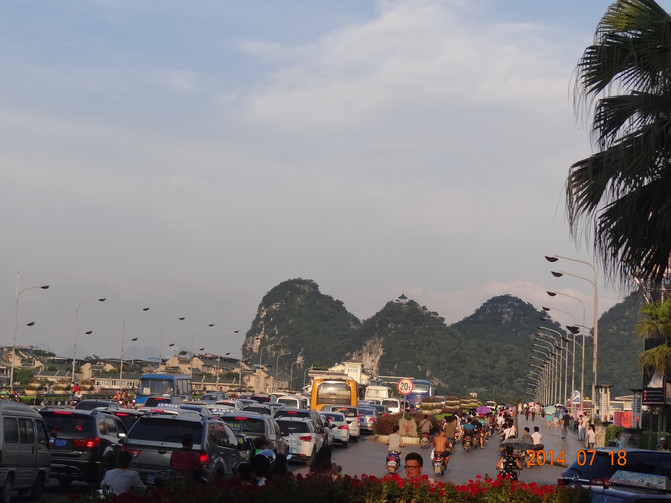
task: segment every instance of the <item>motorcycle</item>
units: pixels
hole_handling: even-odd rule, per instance
[[[445,471],[447,466],[449,453],[443,452],[437,453],[434,449],[432,456],[432,464],[435,474],[442,476]]]
[[[422,433],[422,435],[420,441],[420,447],[423,448],[427,448],[429,445],[429,433]]]
[[[468,452],[472,450],[474,446],[473,439],[473,433],[469,432],[465,432],[462,441],[462,445],[464,450]]]
[[[387,451],[386,462],[387,470],[390,474],[396,472],[400,466],[401,453],[397,451]]]

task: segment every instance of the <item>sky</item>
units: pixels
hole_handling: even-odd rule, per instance
[[[510,293],[538,307],[549,306],[559,321],[583,323],[591,327],[594,291],[592,267],[574,260],[596,264],[590,236],[571,239],[566,218],[564,190],[569,165],[591,154],[588,114],[573,106],[574,69],[610,2],[606,0],[548,2],[535,0],[202,0],[194,3],[169,0],[7,0],[0,3],[0,223],[0,331],[3,345],[19,345],[35,345],[63,356],[96,354],[105,357],[169,356],[169,344],[237,357],[263,296],[277,284],[292,278],[314,279],[322,293],[342,301],[348,311],[364,321],[402,293],[453,323],[465,318],[493,296]],[[623,289],[606,281],[597,266],[598,311],[602,313],[625,297]],[[549,265],[543,255],[570,257]],[[553,268],[579,276],[552,277]],[[566,293],[549,299],[547,289]]]

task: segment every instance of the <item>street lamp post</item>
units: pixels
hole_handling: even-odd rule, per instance
[[[301,360],[299,359],[296,360],[296,361],[292,363],[290,370],[290,382],[289,386],[290,390],[293,390],[293,369],[295,365],[297,367]]]
[[[572,367],[571,374],[572,378],[571,383],[571,390],[569,394],[570,398],[570,409],[573,413],[573,390],[575,390],[575,350],[576,342],[574,334],[572,339],[573,343],[573,348],[570,352],[572,356]],[[550,307],[543,307],[541,308],[547,312],[551,310],[557,311],[568,315],[572,320],[574,324],[576,323],[573,315],[569,312],[554,308]]]
[[[566,349],[568,349],[568,343],[565,348],[563,346],[561,342],[567,340],[564,334],[556,330],[549,328],[550,327],[539,326],[538,329],[542,330],[546,330],[554,333],[557,337],[558,349],[559,353],[561,353]],[[564,387],[563,385],[564,393],[561,395],[563,399],[562,405],[566,406],[568,391],[568,355],[560,355],[564,357],[565,366],[564,373]],[[550,318],[546,318],[544,317],[540,319],[543,321],[554,321]]]
[[[185,317],[174,317],[176,318],[171,318],[162,322],[161,326],[160,339],[160,348],[159,367],[159,371],[163,363],[163,352],[162,354],[164,335],[164,328],[165,324],[171,321],[177,321],[177,320],[181,321],[185,320]]]
[[[190,374],[192,378],[193,376],[193,370],[194,356],[195,334],[198,328],[205,326],[212,327],[214,326],[214,323],[204,323],[206,324],[202,324],[195,326],[192,332],[191,343],[191,363]]]
[[[77,339],[79,335],[78,322],[78,315],[79,307],[84,303],[96,301],[100,302],[104,302],[107,298],[91,298],[82,301],[78,303],[76,307],[75,318],[75,328],[73,348],[72,376],[72,382],[75,383],[75,373],[76,355]]]
[[[13,392],[14,372],[15,365],[16,347],[16,339],[18,327],[19,298],[22,293],[28,290],[40,288],[45,290],[49,288],[49,285],[41,285],[29,287],[23,289],[19,289],[19,274],[17,271],[16,290],[16,294],[15,315],[14,319],[13,340],[13,344],[12,359],[10,373],[10,393]]]
[[[222,338],[221,343],[218,349],[217,354],[217,360],[216,381],[217,386],[219,383],[219,369],[220,355],[222,351],[223,337]],[[230,330],[221,335],[226,335],[230,333],[237,333],[240,331],[238,330]],[[229,352],[228,352],[224,355],[228,355],[231,353]]]
[[[292,352],[289,352],[285,353],[280,353],[277,357],[276,361],[275,376],[275,381],[273,385],[274,391],[277,391],[276,382],[278,378],[278,376],[279,358],[282,356],[288,356],[293,354]]]
[[[121,352],[120,361],[120,370],[119,385],[122,386],[123,373],[124,353],[124,345],[126,341],[125,335],[126,319],[129,314],[136,312],[142,311],[146,312],[151,308],[147,307],[141,308],[129,311],[125,314],[123,318],[122,331]],[[139,338],[132,338],[131,341],[135,341]]]
[[[583,335],[581,348],[582,352],[581,363],[581,378],[580,401],[580,410],[584,415],[584,383],[585,361],[585,352],[584,335]],[[582,305],[583,319],[582,325],[584,328],[586,316],[586,307],[584,303],[580,298],[558,291],[549,291],[545,292],[550,296],[553,297],[557,295],[561,295],[570,298],[579,302]],[[575,343],[575,338],[578,332],[571,329],[571,327],[566,327],[574,336],[574,341]]]
[[[596,387],[597,383],[598,339],[598,292],[597,271],[593,264],[588,262],[572,258],[556,255],[544,257],[550,262],[555,262],[560,259],[581,263],[589,266],[593,272],[593,281],[585,277],[576,275],[562,271],[552,271],[553,276],[560,277],[564,275],[572,276],[590,283],[593,287],[594,295],[593,306],[594,310],[593,315],[593,354],[592,371],[593,375],[592,386],[592,407],[591,414],[593,422],[596,418]]]
[[[273,346],[273,344],[269,344],[265,346],[261,348],[261,349],[259,352],[259,367],[261,367],[262,361],[262,353],[264,349],[269,348]]]
[[[532,344],[532,351],[543,354],[547,359],[550,366],[550,383],[549,387],[551,391],[551,398],[552,403],[556,403],[560,392],[560,378],[558,378],[557,361],[555,357],[556,353],[554,350],[554,344],[551,344],[541,339],[536,339],[536,343]],[[537,343],[547,344],[547,348]],[[543,352],[547,350],[547,353]]]

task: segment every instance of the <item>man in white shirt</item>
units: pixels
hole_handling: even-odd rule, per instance
[[[538,445],[542,444],[541,439],[542,441],[542,436],[540,433],[539,428],[538,426],[534,426],[534,431],[531,435],[534,445]]]

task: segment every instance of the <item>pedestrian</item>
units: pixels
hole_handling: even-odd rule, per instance
[[[118,468],[112,469],[107,471],[100,485],[101,489],[113,492],[116,495],[122,494],[134,489],[146,489],[145,485],[140,478],[137,472],[129,469],[133,457],[130,451],[120,451],[117,457]]]
[[[592,449],[595,447],[596,443],[596,437],[595,426],[591,423],[588,430],[586,434],[586,442],[588,449]]]
[[[523,436],[522,434],[521,440],[530,444],[534,443],[533,440],[532,436],[531,436],[529,427],[525,427],[523,431]]]
[[[571,416],[567,409],[564,409],[564,413],[562,417],[561,426],[561,438],[565,440],[567,439],[568,429],[570,425],[571,417]]]
[[[663,436],[659,438],[659,443],[656,449],[656,450],[661,451],[669,451],[666,440],[664,436]]]
[[[542,436],[540,433],[539,428],[538,426],[534,426],[534,431],[531,435],[532,439],[534,445],[538,446],[542,446]]]
[[[577,419],[578,425],[578,440],[580,441],[584,441],[585,435],[585,426],[583,423],[583,418],[582,414],[578,416],[578,421]]]

